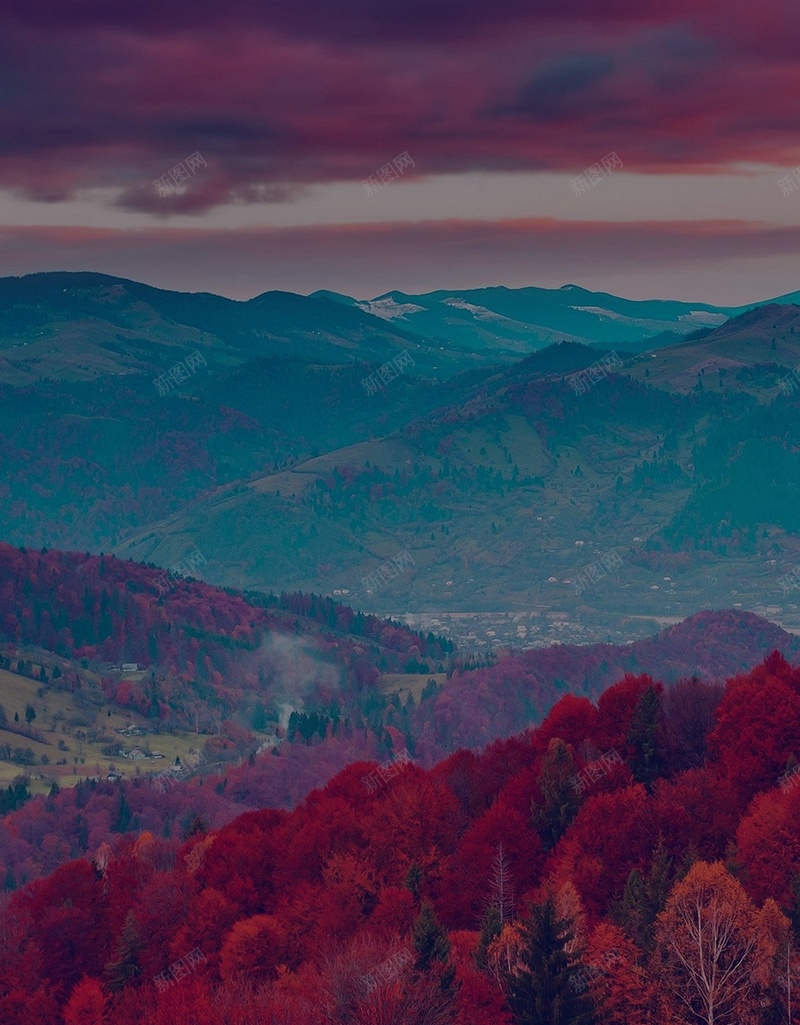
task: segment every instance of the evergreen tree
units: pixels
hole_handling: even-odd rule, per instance
[[[645,950],[646,942],[646,934],[644,909],[646,904],[645,891],[645,884],[638,870],[633,867],[628,876],[623,895],[611,908],[611,917],[619,925],[641,950]]]
[[[529,917],[521,926],[522,944],[519,963],[507,978],[508,1002],[516,1021],[521,1025],[592,1025],[594,1018],[592,1003],[579,976],[581,969],[579,952],[568,953],[566,947],[574,938],[571,923],[558,917],[554,895],[550,893],[543,903],[532,906]]]
[[[474,957],[476,965],[484,971],[487,967],[487,951],[492,942],[499,936],[502,931],[501,916],[496,903],[492,902],[488,907],[484,916]]]
[[[117,947],[116,954],[114,958],[106,964],[105,969],[106,978],[109,988],[114,991],[119,991],[137,980],[141,973],[141,966],[139,960],[139,955],[145,944],[141,936],[132,911],[128,911]]]
[[[412,941],[415,954],[415,970],[422,972],[427,972],[435,960],[445,964],[449,959],[450,945],[446,930],[442,928],[429,901],[424,901],[413,927]]]
[[[262,702],[258,699],[255,703],[251,716],[251,729],[261,732],[265,730],[267,721],[266,716],[266,711]]]
[[[415,901],[419,901],[420,897],[420,888],[422,881],[422,873],[418,862],[414,861],[410,865],[404,884],[411,893]]]
[[[642,951],[651,952],[654,945],[656,918],[665,906],[673,877],[672,862],[661,835],[652,853],[650,871],[644,879],[635,868],[630,872],[622,898],[612,908],[612,916]]]
[[[659,736],[659,723],[661,711],[661,698],[651,685],[639,700],[633,715],[627,739],[628,745],[632,748],[631,769],[635,779],[646,786],[649,791],[662,770],[663,761]]]
[[[89,832],[87,819],[84,815],[78,814],[76,820],[76,827],[77,849],[73,856],[78,857],[88,850],[89,838]]]
[[[192,817],[191,821],[184,825],[184,837],[188,839],[190,836],[201,835],[208,831],[208,826],[200,814],[196,814]]]
[[[662,835],[660,835],[653,851],[650,870],[647,883],[647,891],[649,924],[646,936],[647,944],[647,949],[651,949],[654,942],[655,924],[658,914],[664,909],[674,878],[672,859],[668,852]]]
[[[574,784],[576,775],[572,747],[559,738],[553,738],[544,759],[538,782],[543,801],[532,805],[532,823],[540,835],[544,847],[547,851],[553,848],[577,814],[580,802],[579,788]]]
[[[415,957],[414,964],[415,971],[421,974],[428,974],[435,970],[439,976],[440,990],[450,995],[454,995],[455,968],[449,964],[450,942],[446,931],[440,923],[430,902],[424,901],[413,927],[412,936],[412,944]]]
[[[112,832],[124,833],[129,829],[131,818],[131,810],[126,798],[123,790],[120,790],[119,804],[118,807],[117,818],[112,828]]]

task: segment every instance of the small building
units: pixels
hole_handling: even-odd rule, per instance
[[[139,665],[135,662],[128,662],[122,664],[122,672],[135,672],[139,670]]]
[[[147,736],[148,731],[145,727],[139,726],[132,723],[126,726],[115,728],[115,732],[118,734],[129,737],[134,736]]]

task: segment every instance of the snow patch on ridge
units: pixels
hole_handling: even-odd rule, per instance
[[[662,330],[689,330],[696,327],[711,326],[718,326],[726,322],[730,318],[724,314],[698,310],[679,315],[674,319],[635,318],[605,308],[593,306],[571,306],[573,310],[590,313],[598,317],[624,324],[655,331]]]
[[[387,320],[397,319],[416,312],[424,311],[424,307],[411,303],[399,303],[390,297],[379,299],[359,302],[358,306],[366,312]]]
[[[707,311],[691,311],[687,314],[683,314],[679,316],[679,320],[693,325],[706,326],[719,326],[727,322],[730,318],[724,314]]]
[[[508,321],[509,318],[481,306],[470,303],[462,298],[457,297],[442,299],[442,304],[458,309],[464,310],[472,314],[477,320],[501,322]]]
[[[640,325],[652,323],[651,321],[634,318],[629,317],[623,314],[603,308],[594,306],[572,306],[571,309],[582,312],[588,312],[600,317],[605,317],[612,320]]]

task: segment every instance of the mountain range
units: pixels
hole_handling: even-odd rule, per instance
[[[762,303],[738,307],[661,300],[635,301],[566,284],[559,289],[500,287],[410,295],[396,291],[365,301],[322,290],[307,296],[272,290],[243,302],[207,293],[178,293],[94,272],[52,272],[0,279],[0,371],[4,382],[22,384],[39,379],[95,380],[110,375],[152,372],[199,348],[213,368],[233,367],[257,358],[286,357],[327,364],[383,362],[408,349],[415,361],[406,368],[412,375],[436,371],[437,378],[474,365],[512,360],[562,341],[643,351],[722,324]],[[776,304],[793,304],[800,300],[800,291],[766,301]]]
[[[492,289],[414,297],[395,293],[366,304],[325,293],[307,297],[271,292],[244,303],[209,295],[183,295],[97,274],[44,274],[0,280],[0,537],[13,544],[106,551],[172,568],[197,550],[204,579],[236,588],[317,591],[381,613],[527,609],[584,626],[589,639],[620,638],[708,607],[743,606],[793,624],[798,616],[790,580],[800,557],[797,541],[797,397],[785,383],[800,359],[798,295],[744,311],[680,303],[639,303],[577,289]],[[558,345],[536,335],[536,323],[556,332]],[[520,358],[519,341],[535,351]]]
[[[738,307],[721,307],[707,304],[659,300],[635,301],[569,284],[558,289],[497,287],[454,291],[440,290],[418,296],[392,291],[370,300],[359,300],[328,291],[315,292],[313,297],[328,298],[364,311],[403,329],[478,351],[492,350],[499,356],[520,356],[563,340],[642,351],[674,341],[695,331],[717,327],[762,303]],[[766,301],[775,304],[796,304],[800,299],[800,291]]]

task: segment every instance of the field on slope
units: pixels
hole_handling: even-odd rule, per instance
[[[162,731],[156,723],[133,711],[121,709],[114,703],[95,704],[86,700],[82,692],[73,693],[43,687],[41,681],[0,669],[0,703],[10,728],[0,728],[0,786],[6,786],[21,775],[29,777],[31,792],[46,792],[55,781],[60,787],[74,785],[82,779],[93,777],[105,779],[109,772],[117,772],[124,778],[156,774],[173,766],[176,758],[188,766],[198,755],[208,738],[188,731]],[[130,760],[119,753],[111,754],[104,750],[110,746],[128,752],[137,750],[162,756]],[[114,731],[132,727],[146,732],[122,735]],[[28,726],[24,713],[32,708],[36,715]],[[120,679],[134,679],[142,674],[119,674]],[[15,731],[20,727],[28,730],[33,736]],[[37,671],[50,660],[34,665]]]

